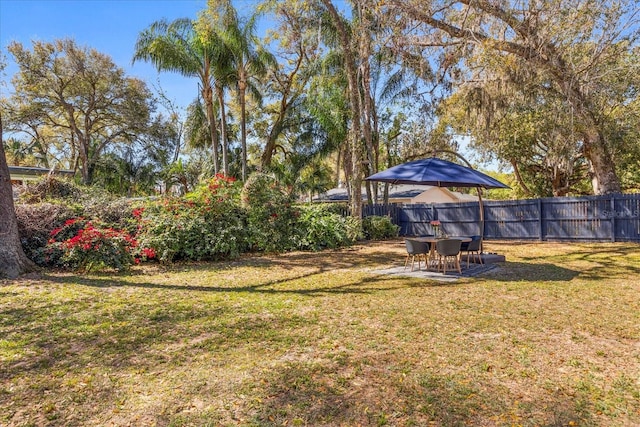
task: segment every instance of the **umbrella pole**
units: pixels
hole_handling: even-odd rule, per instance
[[[479,201],[480,219],[480,233],[479,233],[481,238],[480,243],[480,254],[484,253],[483,252],[484,227],[484,212],[482,194],[482,189],[481,187],[477,187],[478,197]]]

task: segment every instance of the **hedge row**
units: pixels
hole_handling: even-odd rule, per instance
[[[349,245],[361,238],[380,239],[397,236],[398,230],[387,217],[370,217],[362,221],[343,217],[328,205],[300,205],[269,176],[256,173],[242,186],[233,179],[218,175],[184,197],[171,197],[140,201],[117,199],[50,178],[27,188],[20,197],[16,207],[22,242],[26,254],[39,265],[75,269],[92,270],[108,268],[124,270],[133,264],[155,259],[164,262],[183,260],[212,260],[233,258],[244,252],[279,252],[295,250],[319,250]]]

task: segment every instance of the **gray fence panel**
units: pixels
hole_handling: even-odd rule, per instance
[[[543,240],[605,240],[612,239],[613,233],[612,224],[605,213],[610,209],[611,203],[610,198],[599,198],[586,197],[582,198],[551,198],[543,199]]]
[[[540,235],[540,209],[537,200],[511,200],[509,201],[489,201],[485,202],[485,237],[496,239],[539,239]]]
[[[476,202],[467,202],[463,203],[443,203],[434,205],[437,214],[436,217],[441,223],[442,231],[448,235],[453,236],[468,236],[480,234],[480,215],[479,204]]]
[[[400,226],[400,234],[404,236],[413,236],[434,234],[433,228],[430,224],[431,220],[435,219],[435,209],[433,205],[427,204],[414,204],[410,205],[401,205],[399,215],[398,214],[399,222],[396,224]]]
[[[606,213],[614,223],[616,240],[621,241],[637,241],[640,234],[640,195],[629,195],[637,197],[626,197],[622,198],[619,196],[614,197],[613,210]]]
[[[485,201],[484,206],[485,225],[483,233],[486,239],[498,239],[578,241],[619,241],[640,242],[640,194],[619,194],[613,195],[498,201]],[[393,208],[385,207],[385,209],[373,207],[365,212],[373,212],[377,215],[390,215],[395,224],[401,226],[400,235],[416,235],[435,234],[429,221],[437,219],[441,222],[443,231],[449,235],[473,235],[480,234],[479,223],[480,217],[479,204],[474,202],[451,204],[431,204],[397,205]]]
[[[363,208],[363,217],[372,216],[389,216],[394,224],[398,224],[398,215],[400,211],[398,206],[394,204],[385,205],[383,204],[376,205],[365,205]]]

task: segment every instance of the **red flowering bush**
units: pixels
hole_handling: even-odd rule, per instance
[[[44,250],[44,262],[50,265],[56,265],[74,269],[80,269],[88,271],[109,268],[119,270],[125,270],[133,264],[141,261],[155,258],[155,250],[148,248],[139,248],[137,241],[128,232],[112,228],[96,222],[86,220],[82,218],[68,219],[62,226],[51,231],[48,243]]]
[[[234,179],[219,174],[183,198],[168,198],[149,203],[144,210],[134,212],[134,216],[140,217],[140,229],[137,236],[140,243],[154,250],[154,254],[160,261],[220,259],[234,258],[247,249],[246,216],[238,203],[240,187]]]

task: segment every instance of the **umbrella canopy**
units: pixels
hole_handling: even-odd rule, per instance
[[[510,187],[491,177],[472,168],[434,157],[431,157],[398,165],[365,178],[368,181],[377,181],[395,184],[419,184],[443,187],[476,187],[478,194],[480,211],[479,232],[482,240],[484,236],[484,209],[481,194],[481,188],[489,189],[494,188],[510,188]],[[480,251],[482,252],[482,242]]]
[[[488,189],[495,188],[511,188],[495,179],[485,174],[468,167],[434,157],[401,164],[393,167],[365,178],[368,181],[373,181],[388,182],[394,184],[420,184],[437,186],[442,187],[476,187]]]

